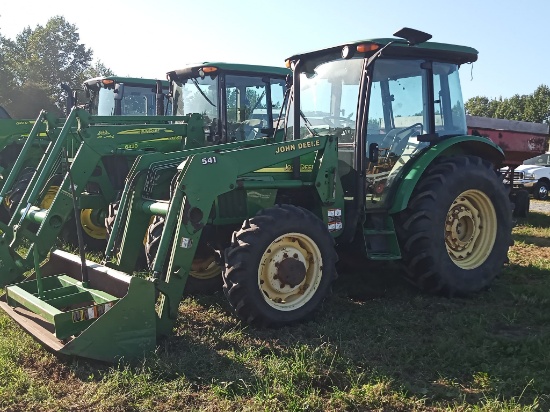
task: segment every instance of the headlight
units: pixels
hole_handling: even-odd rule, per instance
[[[524,179],[529,180],[536,180],[536,178],[534,174],[535,173],[525,173],[524,175]]]

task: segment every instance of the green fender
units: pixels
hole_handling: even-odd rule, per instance
[[[439,157],[460,154],[468,154],[478,156],[491,162],[497,166],[501,164],[505,156],[503,150],[496,144],[484,137],[472,136],[458,136],[446,139],[428,148],[417,157],[411,161],[411,165],[403,170],[401,174],[398,178],[394,187],[394,197],[389,210],[389,214],[397,213],[405,209],[414,190],[423,173],[434,160]]]

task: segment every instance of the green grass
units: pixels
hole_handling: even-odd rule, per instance
[[[514,229],[515,244],[509,252],[510,263],[489,289],[467,299],[435,297],[419,293],[401,280],[397,264],[370,265],[341,272],[332,297],[312,321],[296,326],[277,329],[256,329],[237,323],[222,295],[188,298],[182,302],[174,336],[162,342],[155,354],[136,364],[107,365],[81,359],[61,359],[45,351],[4,314],[0,312],[0,410],[81,411],[220,410],[303,411],[393,410],[403,411],[548,411],[550,405],[550,216],[531,212],[529,219],[520,221]]]

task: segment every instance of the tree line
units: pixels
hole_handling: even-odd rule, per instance
[[[470,99],[465,103],[465,108],[467,113],[474,116],[478,116],[541,123],[550,123],[550,88],[545,85],[539,85],[532,94],[524,95],[517,94],[509,98],[499,98],[489,99],[483,96],[477,96]]]
[[[93,64],[93,51],[80,41],[80,37],[76,26],[68,22],[61,16],[56,16],[49,19],[44,26],[38,25],[33,29],[27,27],[12,40],[3,36],[0,29],[0,103],[10,114],[14,118],[35,118],[42,108],[62,116],[64,110],[66,94],[59,86],[63,83],[74,89],[81,88],[84,80],[95,77],[115,74],[100,61]]]

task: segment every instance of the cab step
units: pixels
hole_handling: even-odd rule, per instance
[[[401,255],[396,233],[394,228],[393,219],[389,216],[385,214],[372,214],[368,216],[363,229],[363,234],[368,258],[374,260],[396,260],[401,259]]]

